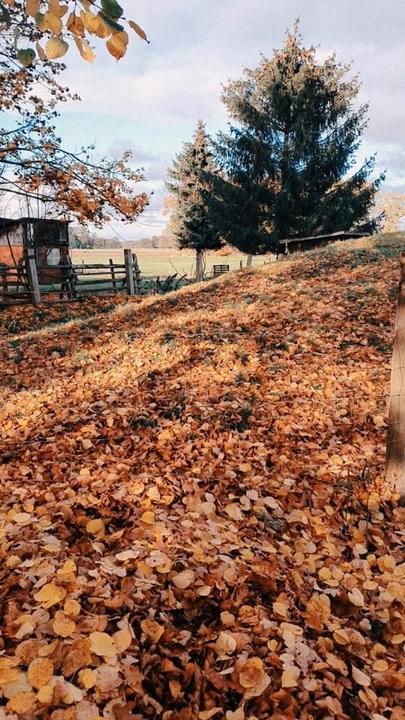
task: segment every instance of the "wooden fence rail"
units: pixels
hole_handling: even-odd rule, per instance
[[[22,265],[6,266],[0,266],[0,302],[8,304],[13,301],[18,302],[30,301],[35,305],[39,305],[44,299],[48,301],[51,296],[56,294],[61,301],[65,296],[69,299],[80,298],[81,294],[95,293],[114,294],[124,292],[130,295],[141,294],[141,275],[136,254],[129,250],[124,251],[124,263],[114,263],[111,258],[107,264],[95,263],[85,263],[74,265],[70,263],[53,266],[36,264],[33,251],[29,250]]]

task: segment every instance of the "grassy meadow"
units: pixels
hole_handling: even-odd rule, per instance
[[[143,275],[162,276],[172,275],[176,272],[180,275],[186,274],[191,277],[195,271],[195,254],[173,249],[151,249],[141,248],[135,250],[141,271]],[[110,258],[117,264],[124,262],[124,254],[123,250],[116,248],[112,249],[71,249],[71,256],[74,264],[87,264],[94,263],[107,264]],[[246,255],[238,253],[225,256],[213,254],[206,255],[206,274],[210,274],[214,264],[228,264],[231,270],[239,269],[241,260],[246,266]],[[253,265],[258,266],[271,261],[272,256],[258,256],[253,258]]]

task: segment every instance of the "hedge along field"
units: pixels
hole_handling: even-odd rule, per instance
[[[162,276],[172,275],[176,272],[180,275],[186,274],[190,277],[195,271],[195,254],[190,251],[190,254],[173,249],[155,249],[135,248],[134,251],[137,256],[141,272],[147,275]],[[124,254],[123,250],[115,248],[113,249],[71,249],[71,256],[74,264],[86,263],[84,264],[97,263],[108,264],[110,258],[116,263],[124,263]],[[246,267],[246,255],[239,253],[235,253],[230,255],[206,254],[206,273],[210,275],[214,264],[228,264],[231,270],[239,269],[241,260]],[[253,258],[253,266],[259,266],[272,261],[272,256],[258,256]]]

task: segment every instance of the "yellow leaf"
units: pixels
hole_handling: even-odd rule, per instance
[[[149,43],[149,41],[144,30],[135,22],[129,19],[128,24],[136,33],[139,37]]]
[[[49,681],[53,674],[53,664],[51,660],[47,658],[37,658],[31,662],[28,668],[27,675],[30,685],[36,689],[39,689],[49,683]]]
[[[119,653],[122,653],[130,647],[133,638],[129,629],[128,628],[124,628],[112,634],[113,639]]]
[[[76,616],[80,614],[81,608],[80,604],[75,600],[73,599],[67,599],[65,602],[64,607],[64,611],[67,615],[72,616]]]
[[[354,681],[359,685],[365,687],[369,687],[371,683],[370,679],[364,672],[352,665],[352,676]]]
[[[7,683],[15,681],[19,677],[19,672],[18,668],[12,667],[11,666],[7,667],[2,667],[0,664],[0,685],[3,685]]]
[[[181,572],[175,575],[172,579],[173,583],[177,589],[185,589],[192,585],[194,581],[195,577],[194,572],[189,569]]]
[[[69,32],[76,36],[84,37],[85,33],[85,29],[84,24],[82,18],[78,16],[73,12],[69,16],[66,22],[66,26]]]
[[[107,41],[106,46],[111,55],[117,59],[117,61],[121,59],[125,54],[127,49],[128,39],[128,35],[125,30],[117,33],[112,34],[109,40]]]
[[[78,674],[79,684],[86,690],[87,690],[95,686],[97,677],[95,671],[90,668],[85,668],[80,670]]]
[[[34,705],[36,700],[36,695],[32,692],[20,692],[15,695],[11,698],[7,704],[7,708],[10,712],[14,712],[18,715],[22,715],[31,711]]]
[[[95,55],[89,44],[86,40],[74,36],[75,43],[79,51],[81,56],[88,62],[92,63],[95,59]]]
[[[322,630],[324,624],[329,618],[331,613],[330,600],[328,596],[324,594],[320,594],[314,593],[307,604],[305,615],[307,623],[310,627],[316,630]]]
[[[236,521],[241,521],[245,518],[239,506],[235,503],[230,503],[225,507],[225,511],[230,518]]]
[[[236,641],[232,634],[222,631],[221,631],[213,647],[217,655],[221,657],[231,655],[235,652],[237,645]]]
[[[97,631],[90,634],[90,650],[95,654],[102,657],[111,657],[117,654],[117,647],[112,637],[106,633]]]
[[[338,645],[346,645],[350,643],[350,637],[346,630],[342,629],[339,629],[335,631],[334,630],[333,637],[335,641]]]
[[[82,11],[80,15],[82,21],[86,31],[92,34],[95,33],[100,21],[98,16],[91,12],[92,11],[86,10],[88,11]]]
[[[348,592],[348,597],[351,603],[356,606],[359,607],[364,607],[365,603],[365,600],[363,595],[359,589],[357,588],[353,588],[352,590]]]
[[[59,35],[62,31],[63,25],[59,14],[55,14],[48,11],[45,12],[41,23],[43,28],[45,28],[51,32],[55,35]]]
[[[96,518],[87,522],[86,527],[86,531],[91,535],[104,535],[105,527],[104,523],[100,518]]]
[[[45,49],[45,53],[48,59],[57,59],[64,56],[67,52],[69,48],[68,43],[57,37],[53,37],[46,42]]]
[[[67,560],[62,567],[57,570],[57,575],[60,576],[71,575],[76,573],[77,567],[74,561],[72,560]]]
[[[274,613],[282,617],[288,617],[289,611],[289,607],[288,602],[275,601],[273,604],[273,609]]]
[[[48,583],[41,588],[38,592],[34,594],[34,599],[42,604],[43,607],[47,609],[60,602],[63,600],[66,594],[66,590],[62,587],[57,585],[54,583]]]
[[[158,642],[160,638],[164,632],[164,627],[160,625],[155,621],[151,619],[146,619],[141,622],[141,627],[146,636],[154,643]]]
[[[154,524],[155,520],[155,516],[154,512],[150,511],[147,511],[143,513],[144,514],[140,517],[140,521],[146,524]]]
[[[33,17],[38,14],[38,13],[40,9],[40,0],[26,0],[26,11],[27,15]]]
[[[211,720],[209,719],[220,712],[224,712],[222,707],[215,707],[208,710],[202,711],[199,712],[198,716],[198,720]]]
[[[264,665],[262,659],[257,657],[252,657],[247,660],[240,671],[239,676],[239,682],[241,686],[245,688],[249,688],[259,684],[265,674]]]
[[[290,666],[283,671],[281,679],[281,685],[283,688],[296,687],[298,684],[298,680],[300,673],[300,668],[294,666]]]
[[[377,672],[384,672],[388,670],[389,666],[387,661],[383,659],[377,659],[373,664],[373,669]]]
[[[52,627],[55,634],[63,638],[70,637],[74,634],[76,627],[75,622],[69,618],[62,612],[56,612],[54,621]]]
[[[38,701],[43,704],[48,705],[52,704],[53,696],[53,689],[51,685],[46,685],[39,689],[37,696]]]

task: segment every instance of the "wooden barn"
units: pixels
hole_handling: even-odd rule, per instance
[[[64,272],[60,265],[65,267],[70,263],[69,252],[69,246],[68,221],[64,221],[52,219],[26,218],[13,219],[5,218],[0,218],[0,267],[3,275],[7,273],[7,268],[19,267],[23,273],[26,260],[29,254],[33,255],[37,269],[38,279],[40,284],[58,283],[64,281]]]

